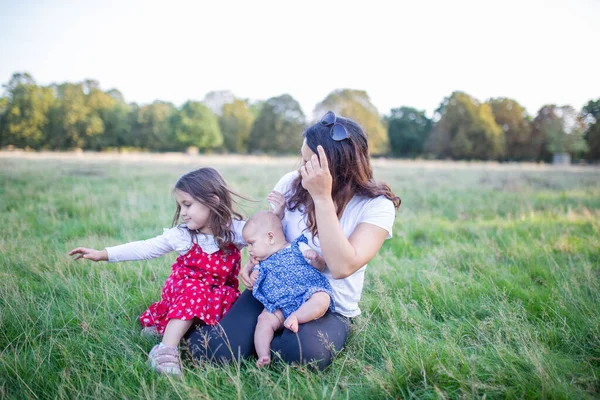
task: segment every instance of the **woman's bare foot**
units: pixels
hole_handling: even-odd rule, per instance
[[[270,357],[268,356],[262,356],[264,357],[259,357],[256,364],[257,367],[262,367],[267,366],[270,362]]]
[[[288,329],[295,333],[299,332],[298,331],[298,324],[299,326],[298,318],[292,313],[284,322],[284,326]]]

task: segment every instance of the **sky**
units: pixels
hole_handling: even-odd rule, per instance
[[[0,0],[0,83],[6,84],[14,72],[30,72],[39,85],[97,79],[102,89],[119,89],[128,102],[144,104],[157,100],[169,101],[179,106],[188,100],[202,100],[208,91],[229,89],[236,97],[259,101],[287,93],[298,101],[307,117],[312,118],[314,106],[334,90],[344,88],[365,90],[380,114],[389,114],[391,108],[410,106],[423,110],[431,116],[442,100],[456,90],[464,91],[481,101],[494,97],[515,98],[532,116],[545,104],[571,105],[578,110],[590,100],[600,98],[600,0],[534,0],[474,1],[469,0],[369,1],[228,1],[118,1]]]

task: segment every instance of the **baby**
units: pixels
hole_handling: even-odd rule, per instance
[[[257,366],[264,366],[270,363],[270,346],[275,332],[284,327],[294,332],[298,331],[298,325],[320,318],[330,309],[335,311],[331,286],[327,278],[306,261],[318,259],[316,252],[308,247],[306,238],[303,234],[290,244],[286,240],[280,218],[272,212],[262,211],[252,216],[244,226],[242,233],[250,254],[258,263],[253,270],[252,277],[256,278],[253,288],[253,296],[266,307],[258,318],[254,337],[255,347],[258,357]],[[317,268],[323,269],[325,265],[321,264]],[[305,249],[303,254],[300,245]]]

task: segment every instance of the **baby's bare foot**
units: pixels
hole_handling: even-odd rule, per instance
[[[293,314],[291,314],[284,322],[284,326],[288,329],[295,333],[299,332],[298,331],[298,325],[299,325],[297,317]]]
[[[262,356],[264,357],[259,357],[256,364],[257,367],[262,367],[267,366],[270,362],[270,357],[268,356]]]

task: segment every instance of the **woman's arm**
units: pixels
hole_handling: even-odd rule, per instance
[[[302,184],[312,197],[315,207],[315,213],[321,249],[330,271],[334,279],[342,279],[351,275],[368,262],[376,255],[388,235],[388,231],[375,225],[367,223],[359,224],[349,238],[345,236],[337,216],[335,205],[331,196],[332,178],[329,171],[327,159],[323,148],[318,146],[319,158],[315,154],[300,170],[302,177]]]

